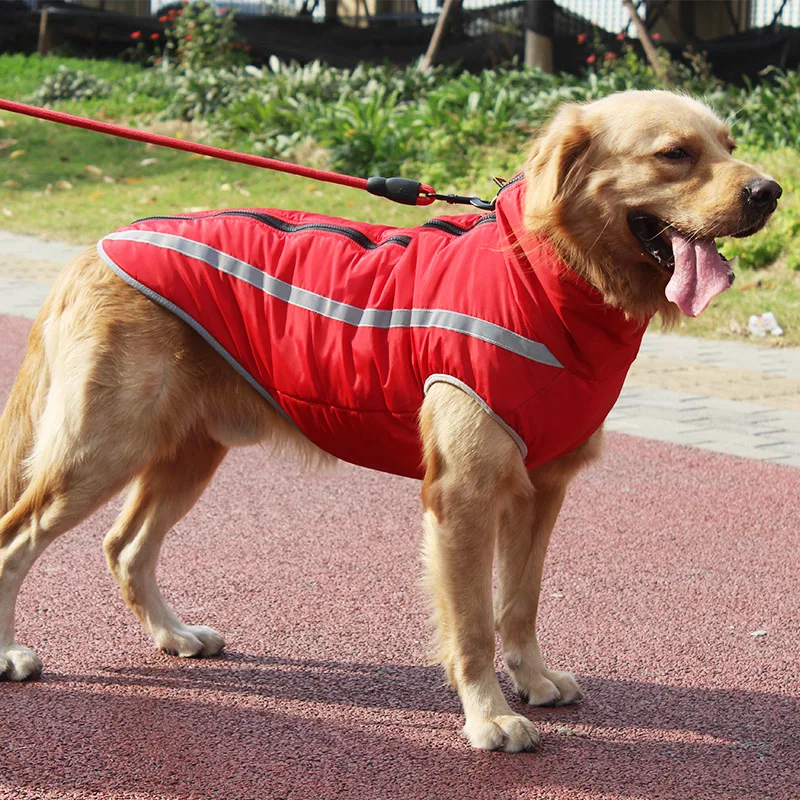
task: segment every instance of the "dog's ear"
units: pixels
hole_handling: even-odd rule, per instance
[[[534,228],[543,226],[557,214],[563,202],[569,195],[572,188],[578,186],[582,178],[582,166],[592,141],[591,129],[583,118],[582,108],[577,105],[569,105],[562,108],[534,143],[525,168],[528,184],[526,207],[526,217]]]

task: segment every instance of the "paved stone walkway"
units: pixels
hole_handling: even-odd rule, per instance
[[[800,348],[764,348],[753,344],[649,333],[644,340],[639,357],[632,367],[621,396],[607,421],[607,429],[655,439],[689,445],[728,454],[800,466]]]
[[[607,420],[607,429],[744,457],[800,466],[800,348],[770,348],[742,342],[717,341],[648,332],[618,403]],[[0,313],[33,318],[63,264],[85,248],[54,243],[0,231]]]

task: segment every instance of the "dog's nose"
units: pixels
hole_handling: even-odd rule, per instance
[[[758,210],[764,210],[774,206],[782,194],[782,189],[780,185],[772,179],[755,179],[744,187],[744,197],[746,204]]]

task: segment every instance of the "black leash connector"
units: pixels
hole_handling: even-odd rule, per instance
[[[426,198],[427,194],[420,195],[421,183],[415,180],[397,177],[387,178],[375,176],[368,178],[366,188],[369,193],[380,197],[384,197],[400,204],[413,205],[420,205],[420,198]]]
[[[400,204],[413,205],[427,205],[437,200],[452,204],[461,204],[470,205],[481,210],[493,211],[495,207],[495,200],[487,201],[477,197],[464,196],[453,194],[438,194],[430,187],[422,184],[415,180],[397,177],[387,178],[374,176],[367,179],[366,189],[371,194],[389,199]]]

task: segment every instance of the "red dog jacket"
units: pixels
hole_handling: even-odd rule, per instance
[[[270,210],[231,210],[142,220],[101,239],[97,251],[118,275],[191,325],[285,417],[322,449],[348,462],[417,479],[424,474],[417,418],[428,386],[439,381],[455,384],[476,399],[514,438],[528,467],[538,466],[573,450],[599,428],[618,396],[629,367],[636,356],[645,327],[604,303],[600,294],[563,263],[548,243],[523,233],[524,180],[518,179],[501,189],[494,213],[437,218],[411,230],[366,224],[301,212]]]

